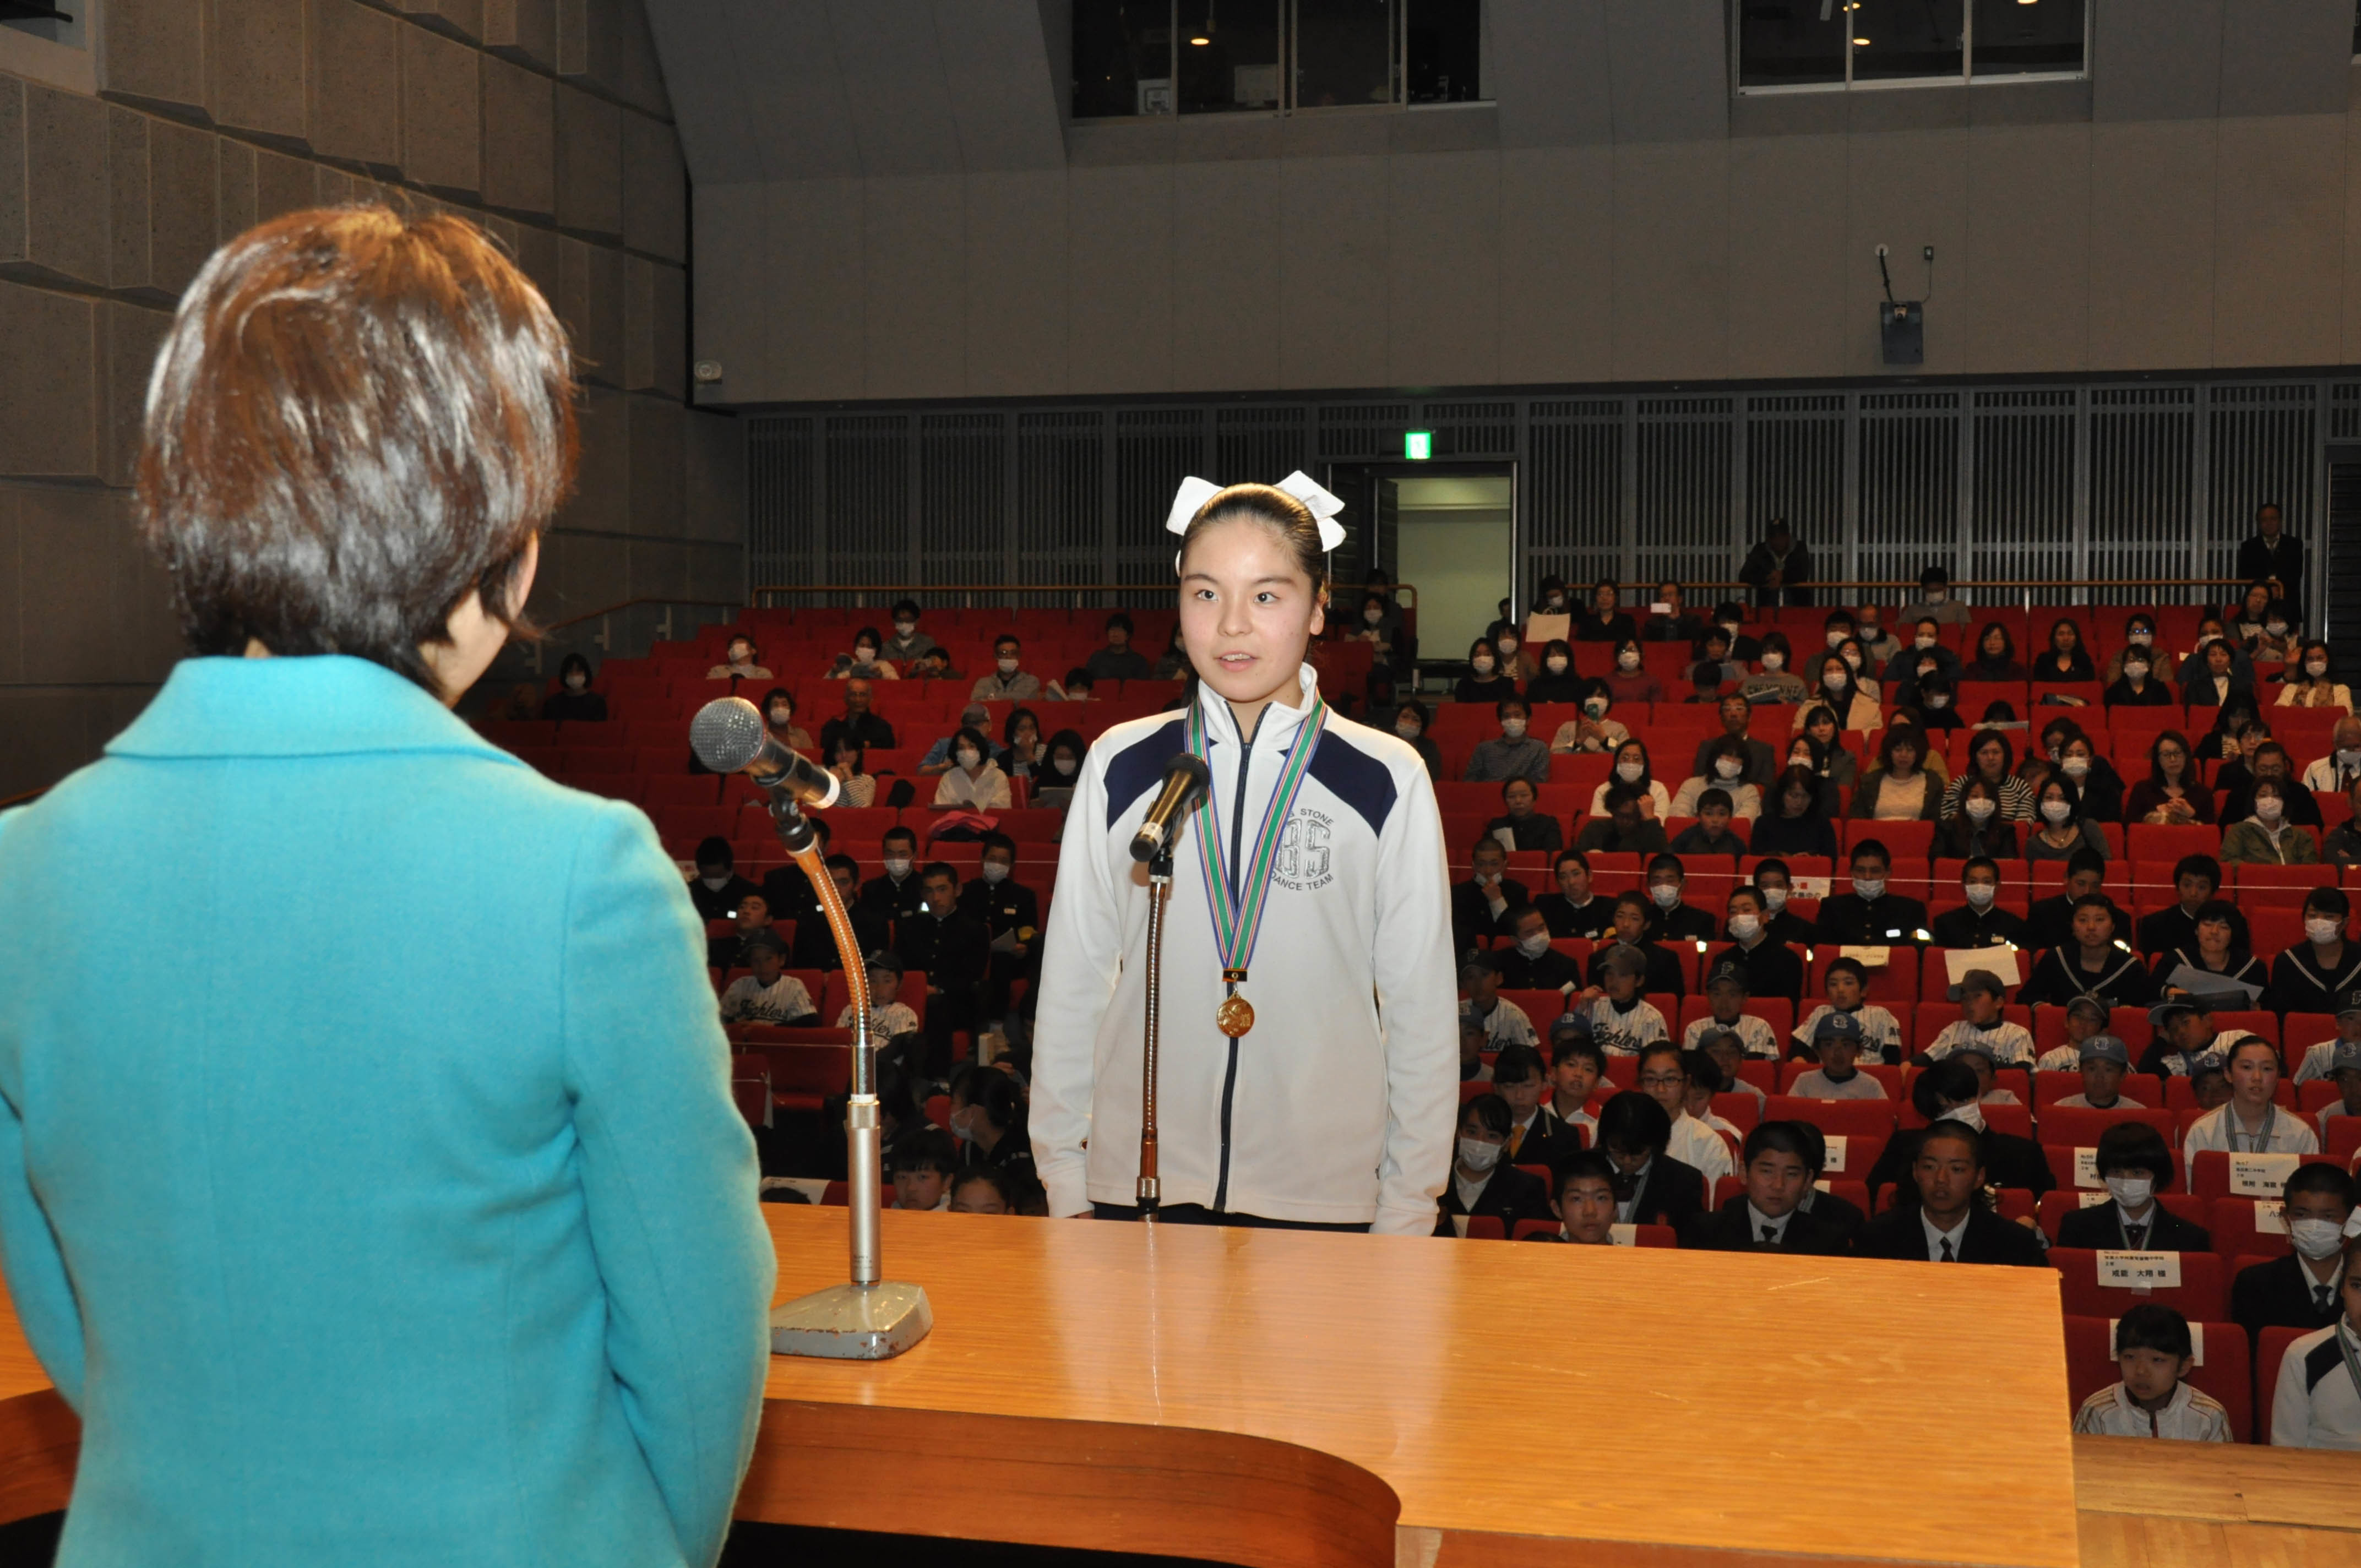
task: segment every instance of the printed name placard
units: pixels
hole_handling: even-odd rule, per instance
[[[2282,1201],[2276,1199],[2257,1199],[2255,1202],[2254,1228],[2257,1234],[2289,1234]]]
[[[2101,1286],[2146,1291],[2180,1288],[2181,1282],[2180,1256],[2178,1252],[2144,1252],[2101,1250],[2095,1254],[2096,1282]]]
[[[1825,1193],[1832,1193],[1832,1183],[1825,1178],[1815,1181],[1814,1185],[1817,1190]]]
[[[1948,983],[1954,988],[1960,985],[1968,972],[1981,969],[1992,972],[2006,985],[2021,984],[2024,978],[2019,952],[2012,948],[1944,949]]]
[[[2110,1193],[2103,1191],[2081,1191],[2077,1193],[2080,1206],[2085,1209],[2104,1205],[2113,1201]]]
[[[2231,1153],[2229,1157],[2229,1190],[2234,1195],[2268,1196],[2279,1194],[2298,1166],[2301,1157],[2293,1153]]]
[[[1853,959],[1866,968],[1877,969],[1889,967],[1891,949],[1888,946],[1844,945],[1839,947],[1839,956]]]
[[[2094,1146],[2077,1146],[2074,1150],[2074,1181],[2077,1188],[2087,1189],[2103,1189],[2103,1183],[2096,1166],[2096,1150]]]
[[[1829,1135],[1824,1136],[1826,1154],[1824,1171],[1840,1173],[1846,1170],[1846,1153],[1848,1139],[1846,1135]]]
[[[1613,1245],[1628,1247],[1636,1246],[1636,1223],[1616,1223],[1610,1226],[1610,1239]]]
[[[2193,1365],[2200,1367],[2205,1365],[2204,1330],[2202,1322],[2191,1321],[2188,1325],[2191,1335]],[[2119,1319],[2111,1319],[2108,1325],[2109,1353],[2111,1358],[2120,1354],[2116,1348]]]
[[[1832,879],[1827,876],[1790,876],[1791,897],[1806,899],[1825,899],[1830,893]]]

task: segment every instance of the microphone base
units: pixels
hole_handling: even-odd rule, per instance
[[[880,1361],[898,1355],[922,1341],[932,1329],[931,1307],[923,1286],[884,1281],[874,1285],[841,1284],[785,1302],[773,1310],[770,1318],[773,1354],[827,1359]]]

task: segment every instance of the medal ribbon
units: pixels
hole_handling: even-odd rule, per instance
[[[1324,727],[1326,706],[1315,691],[1292,748],[1280,771],[1235,896],[1212,798],[1195,816],[1196,835],[1204,869],[1208,907],[1225,975],[1243,974],[1255,948],[1280,840]],[[1189,751],[1203,759],[1207,755],[1202,697],[1191,709],[1187,734]],[[1250,766],[1252,751],[1242,744],[1241,768]]]

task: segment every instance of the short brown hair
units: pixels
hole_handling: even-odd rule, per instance
[[[384,664],[434,690],[419,646],[446,640],[449,615],[475,590],[489,615],[517,624],[516,572],[533,538],[571,488],[577,452],[573,372],[565,334],[546,302],[480,228],[450,215],[406,220],[382,205],[292,213],[247,231],[213,255],[185,294],[150,378],[137,485],[146,536],[173,575],[176,602],[193,652],[235,655],[253,639],[279,655],[345,653]]]

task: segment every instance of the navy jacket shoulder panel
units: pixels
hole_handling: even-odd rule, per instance
[[[1391,773],[1384,762],[1367,753],[1334,727],[1323,731],[1310,769],[1311,775],[1339,800],[1355,809],[1365,820],[1373,833],[1380,834],[1400,795]]]
[[[1185,716],[1176,715],[1170,722],[1136,740],[1110,760],[1105,772],[1106,825],[1111,829],[1122,817],[1130,806],[1159,786],[1165,766],[1176,752],[1185,748],[1186,726]]]

